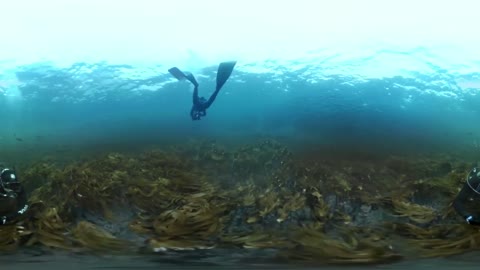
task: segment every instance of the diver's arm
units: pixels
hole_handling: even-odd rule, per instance
[[[2,185],[0,185],[0,197],[4,197],[8,196],[8,193]]]
[[[11,221],[24,214],[28,209],[28,203],[27,196],[25,191],[22,187],[16,199],[17,199],[17,208],[15,212],[14,213],[3,216],[0,217],[0,224],[5,224]]]
[[[454,208],[460,216],[462,216],[468,223],[468,218],[471,217],[470,212],[469,214],[463,205],[460,199],[461,192],[455,199],[453,202],[453,206]]]
[[[477,216],[475,216],[468,212],[462,204],[460,199],[462,192],[461,192],[454,201],[453,204],[454,209],[463,217],[466,222],[472,225],[480,225],[480,218]]]
[[[471,225],[476,225],[476,226],[480,225],[480,221],[479,219],[472,216],[468,216],[466,219],[467,222]]]

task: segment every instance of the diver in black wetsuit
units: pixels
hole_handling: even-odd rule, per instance
[[[465,184],[453,202],[453,206],[459,215],[460,215],[464,218],[466,222],[472,225],[480,225],[480,170],[477,168],[473,168],[468,175]]]
[[[176,67],[174,67],[168,70],[176,79],[181,80],[187,79],[189,81],[194,85],[193,98],[193,105],[190,114],[192,120],[200,120],[202,116],[206,116],[206,110],[211,106],[214,101],[220,90],[223,86],[230,76],[237,61],[232,61],[230,62],[223,62],[219,65],[217,74],[216,83],[216,88],[214,92],[207,101],[204,97],[198,97],[198,84],[195,78],[191,73],[187,72],[185,73]]]
[[[10,224],[17,220],[17,218],[23,215],[28,209],[27,195],[22,185],[18,182],[18,178],[13,170],[6,168],[0,171],[0,225]]]

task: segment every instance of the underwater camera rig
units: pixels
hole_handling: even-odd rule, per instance
[[[453,205],[455,209],[469,224],[476,225],[480,225],[480,213],[479,209],[480,203],[480,170],[477,168],[473,168],[470,172],[467,177],[466,182],[457,196],[454,201]]]

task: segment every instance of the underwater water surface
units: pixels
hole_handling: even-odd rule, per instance
[[[7,153],[25,151],[36,146],[53,149],[63,147],[99,147],[111,145],[130,145],[135,148],[148,143],[156,144],[169,141],[182,142],[190,139],[209,138],[235,143],[258,137],[274,137],[297,147],[334,148],[339,151],[364,151],[379,154],[427,152],[478,152],[480,131],[475,122],[478,116],[478,65],[475,61],[468,63],[469,69],[457,70],[453,64],[437,59],[434,50],[419,47],[406,50],[372,50],[360,56],[336,55],[334,51],[318,52],[305,59],[287,61],[243,62],[239,61],[232,76],[205,118],[198,122],[189,120],[192,87],[189,83],[175,81],[166,71],[170,67],[159,64],[153,66],[113,65],[106,63],[74,63],[66,67],[44,62],[9,67],[3,72],[2,99],[2,114],[8,116],[1,131],[2,145]],[[211,65],[198,70],[200,94],[207,96],[213,91],[217,65]],[[394,64],[394,70],[386,74],[380,72]]]
[[[0,263],[9,269],[118,268],[190,268],[335,269],[473,269],[478,263],[480,231],[465,224],[450,205],[480,155],[480,53],[480,40],[475,35],[475,1],[432,3],[397,2],[390,5],[373,0],[362,4],[345,0],[339,3],[303,0],[298,3],[192,1],[170,4],[148,1],[60,2],[52,0],[44,3],[24,0],[0,7],[1,23],[9,26],[0,37],[0,163],[15,167],[29,194],[30,215],[14,225],[0,227]],[[192,103],[192,84],[173,78],[167,70],[174,66],[194,74],[200,85],[200,95],[208,97],[213,92],[219,62],[238,61],[233,72],[204,119],[192,121],[189,114]],[[446,23],[444,19],[453,13],[459,17]]]
[[[38,148],[98,148],[104,146],[155,144],[204,137],[238,142],[261,136],[275,137],[294,146],[363,151],[374,153],[477,151],[480,131],[475,122],[478,116],[479,62],[478,41],[471,31],[475,24],[470,13],[476,7],[472,1],[436,3],[436,12],[432,14],[429,3],[400,2],[389,5],[375,0],[363,3],[351,1],[317,3],[307,0],[301,4],[286,3],[274,5],[277,12],[267,12],[272,6],[269,1],[258,3],[222,3],[215,0],[155,5],[152,1],[118,3],[106,0],[102,5],[87,2],[41,3],[26,1],[6,3],[2,18],[5,25],[14,20],[18,23],[4,31],[0,62],[1,115],[7,115],[0,133],[6,160],[10,159],[9,155]],[[166,71],[173,66],[194,73],[200,84],[200,95],[207,96],[213,91],[218,62],[237,60],[233,74],[204,119],[195,123],[188,119],[193,87],[188,83],[177,81]],[[456,9],[458,17],[448,22],[442,19]],[[231,12],[214,12],[207,17],[199,11],[226,10]],[[198,24],[188,32],[178,30],[191,26],[192,20]],[[216,29],[225,42],[219,42],[215,32],[206,29]],[[407,21],[402,15],[403,11],[411,15]],[[245,16],[244,10],[251,12],[247,21]]]

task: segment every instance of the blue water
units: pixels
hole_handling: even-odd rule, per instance
[[[431,155],[458,156],[465,160],[478,161],[480,152],[480,40],[478,33],[480,3],[476,0],[434,1],[337,0],[333,1],[303,0],[290,1],[258,0],[227,1],[221,0],[162,1],[154,0],[68,0],[16,0],[1,2],[0,11],[0,162],[15,165],[43,160],[80,160],[89,155],[114,151],[141,151],[155,147],[204,141],[215,141],[228,146],[242,145],[266,138],[274,138],[301,156],[343,159],[398,155]],[[7,267],[55,268],[76,267],[159,267],[159,262],[125,257],[123,261],[74,258],[69,255],[35,256],[21,254],[0,258]],[[167,70],[173,66],[192,72],[200,83],[200,95],[208,97],[214,88],[217,66],[221,61],[238,61],[234,71],[205,117],[199,121],[192,121],[189,116],[192,100],[192,84],[175,80]],[[407,262],[378,268],[393,269],[408,267],[446,269],[476,267],[478,258],[475,254],[470,257]],[[223,254],[204,259],[216,263],[235,264],[238,254],[227,252],[232,258]],[[184,259],[173,256],[175,265]]]
[[[171,66],[156,64],[110,64],[106,62],[77,62],[65,65],[45,61],[19,65],[8,61],[1,62],[0,81],[0,113],[3,117],[0,145],[5,153],[36,152],[36,148],[56,151],[82,149],[114,149],[121,148],[136,149],[150,145],[180,143],[195,139],[211,139],[226,143],[243,143],[263,137],[274,137],[294,148],[333,152],[361,151],[374,154],[453,153],[476,154],[480,150],[479,97],[480,81],[480,62],[466,62],[462,65],[449,63],[427,47],[415,47],[407,50],[381,49],[352,54],[323,50],[311,51],[307,58],[286,60],[269,59],[257,62],[238,62],[232,75],[202,121],[192,121],[189,117],[193,87],[187,82],[178,82],[166,72]],[[200,84],[200,94],[208,97],[214,88],[217,63],[192,70]]]

